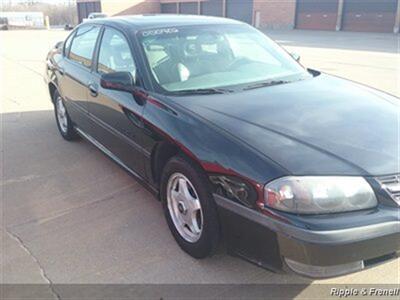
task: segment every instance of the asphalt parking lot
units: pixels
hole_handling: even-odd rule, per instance
[[[169,233],[160,205],[153,196],[131,177],[87,142],[82,141],[67,143],[58,134],[47,89],[43,81],[44,61],[48,49],[66,36],[67,31],[16,31],[0,32],[1,132],[1,197],[0,201],[1,221],[1,274],[0,283],[245,283],[337,283],[346,284],[369,283],[400,283],[400,258],[361,272],[331,279],[314,281],[291,274],[276,274],[229,255],[222,250],[213,257],[205,260],[195,260],[181,251]],[[300,54],[303,65],[370,85],[400,97],[399,80],[400,60],[398,55],[399,37],[391,34],[375,34],[298,31],[284,32],[273,31],[268,34],[291,52]]]

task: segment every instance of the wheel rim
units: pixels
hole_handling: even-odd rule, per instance
[[[57,120],[60,128],[63,133],[66,133],[68,129],[68,121],[67,116],[66,109],[63,102],[61,97],[58,97],[56,101],[56,106]]]
[[[203,213],[199,197],[191,182],[181,173],[174,173],[169,179],[167,187],[167,203],[170,216],[175,227],[181,236],[187,241],[191,243],[195,243],[200,239],[203,227]]]

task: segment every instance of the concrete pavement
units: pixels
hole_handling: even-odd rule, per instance
[[[391,34],[318,31],[293,30],[295,31],[271,31],[266,33],[290,52],[295,52],[301,55],[301,62],[306,66],[310,68],[314,68],[324,72],[359,82],[394,95],[400,97],[400,57],[399,53],[400,45],[400,39],[398,35]]]

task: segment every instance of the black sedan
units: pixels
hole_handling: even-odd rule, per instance
[[[399,133],[400,111],[399,100],[390,95],[359,84],[303,67],[298,61],[263,34],[248,25],[228,19],[194,16],[151,15],[108,18],[89,21],[77,27],[64,42],[60,43],[48,54],[46,67],[48,88],[54,105],[58,128],[63,138],[70,141],[82,135],[159,196],[169,228],[180,247],[193,257],[202,258],[212,255],[223,236],[229,252],[274,271],[286,266],[298,273],[313,277],[329,277],[360,270],[374,263],[397,257],[400,247],[400,162]]]

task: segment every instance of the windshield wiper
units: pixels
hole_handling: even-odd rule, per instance
[[[227,93],[232,92],[231,90],[218,88],[205,88],[203,89],[194,89],[177,91],[171,92],[171,94],[176,95],[202,95],[219,94],[223,94]]]
[[[275,81],[271,81],[261,82],[253,84],[247,86],[242,90],[247,90],[254,89],[258,88],[271,86],[283,84],[288,83],[291,81],[275,80]]]

